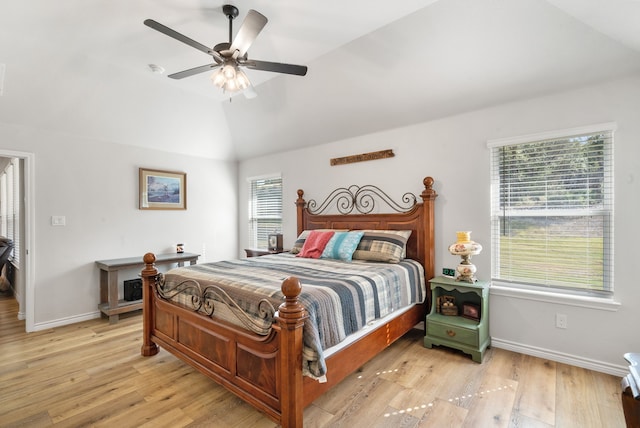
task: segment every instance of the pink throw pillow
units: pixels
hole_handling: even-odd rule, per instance
[[[334,234],[334,231],[318,231],[312,230],[306,239],[304,244],[300,252],[297,256],[305,258],[320,258],[327,244]]]

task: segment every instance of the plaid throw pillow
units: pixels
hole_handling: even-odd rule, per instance
[[[396,263],[403,259],[406,252],[406,244],[411,234],[412,230],[399,231],[401,230],[365,230],[358,246],[352,257],[355,260],[379,261],[383,262]]]

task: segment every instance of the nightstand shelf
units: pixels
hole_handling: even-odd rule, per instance
[[[430,313],[426,316],[426,334],[424,340],[424,346],[430,348],[434,345],[440,345],[457,349],[472,356],[473,361],[481,363],[486,349],[490,344],[490,339],[488,326],[489,304],[489,283],[485,281],[478,281],[472,284],[444,277],[436,277],[429,281],[432,292],[432,305]],[[438,298],[445,295],[454,297],[461,315],[464,302],[478,306],[480,316],[478,320],[466,318],[460,315],[446,315],[439,313],[437,305]]]

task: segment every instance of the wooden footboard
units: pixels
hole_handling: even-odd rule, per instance
[[[285,427],[302,427],[303,399],[302,351],[303,347],[302,332],[306,312],[297,300],[301,290],[299,281],[292,277],[285,279],[282,285],[282,291],[286,298],[276,313],[274,327],[269,335],[261,336],[213,317],[208,317],[192,310],[164,300],[156,292],[157,271],[154,265],[155,257],[151,252],[144,256],[145,268],[142,272],[143,286],[143,344],[141,350],[143,356],[156,355],[160,346],[200,371]]]
[[[284,428],[303,426],[303,409],[314,400],[360,367],[424,319],[425,312],[423,303],[416,305],[407,312],[383,325],[349,346],[327,358],[327,381],[322,383],[302,375],[303,325],[308,313],[297,300],[301,290],[300,282],[292,276],[282,282],[282,291],[286,298],[276,313],[274,327],[269,335],[261,336],[216,318],[207,316],[163,299],[156,290],[158,273],[154,265],[155,256],[149,253],[144,256],[145,268],[142,272],[143,286],[143,341],[141,352],[144,357],[157,354],[159,345],[223,386],[257,409],[263,412]]]

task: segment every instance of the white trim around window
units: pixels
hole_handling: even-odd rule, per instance
[[[613,135],[616,123],[604,123],[595,125],[487,141],[487,145],[491,150],[491,197],[492,279],[495,289],[493,293],[581,306],[615,308],[618,304],[613,301]]]

